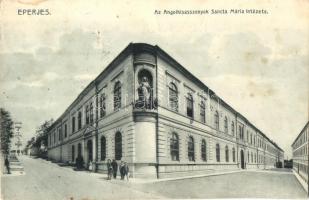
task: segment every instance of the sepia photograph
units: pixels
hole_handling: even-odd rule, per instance
[[[309,152],[309,2],[305,0],[233,0],[229,1],[217,0],[168,0],[112,0],[0,0],[0,94],[1,150],[0,154],[1,172],[1,200],[92,200],[115,199],[308,199]]]

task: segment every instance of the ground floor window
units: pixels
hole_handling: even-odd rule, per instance
[[[220,145],[218,144],[216,144],[216,161],[219,162],[220,162]]]
[[[115,159],[117,160],[121,160],[122,156],[122,134],[119,132],[118,131],[115,135]]]
[[[103,135],[101,138],[100,144],[101,142],[101,153],[100,151],[101,155],[101,160],[105,160],[106,158],[106,139]]]

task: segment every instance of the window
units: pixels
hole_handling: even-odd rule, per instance
[[[93,114],[93,105],[94,104],[90,103],[90,124],[93,124],[94,117]]]
[[[228,120],[226,116],[225,115],[224,124],[224,130],[227,135],[228,132]]]
[[[120,109],[121,105],[121,85],[120,81],[118,81],[115,83],[114,90],[114,110],[116,110]]]
[[[55,131],[53,135],[54,137],[54,145],[56,141],[56,134]]]
[[[78,113],[78,129],[79,131],[82,127],[82,113],[80,110]]]
[[[117,160],[121,160],[122,156],[122,136],[120,132],[117,132],[115,135],[115,159]]]
[[[205,123],[206,122],[205,111],[205,102],[203,101],[201,101],[200,108],[200,119],[202,123]]]
[[[249,164],[250,160],[250,155],[248,151],[248,155],[247,153],[248,157],[248,159],[247,159]]]
[[[187,112],[187,116],[193,118],[193,98],[191,94],[189,93],[188,93],[186,98]]]
[[[106,139],[103,135],[101,138],[101,142],[100,140],[101,144],[101,160],[105,160],[106,158]]]
[[[90,121],[89,111],[89,107],[87,104],[86,109],[86,115],[85,113],[86,117],[86,124],[88,125]]]
[[[65,124],[64,127],[64,133],[66,139],[67,136],[67,124]]]
[[[173,133],[171,138],[170,141],[170,147],[171,159],[174,161],[179,161],[179,139],[177,134],[175,133]]]
[[[75,131],[75,117],[73,115],[72,120],[72,133],[76,132]]]
[[[176,85],[174,83],[170,83],[169,86],[169,100],[170,108],[174,111],[178,112],[178,91]]]
[[[106,98],[105,94],[102,94],[100,98],[100,116],[101,118],[105,116],[106,114]]]
[[[250,134],[250,144],[252,144],[252,134]]]
[[[235,126],[233,121],[232,121],[231,126],[231,130],[233,137],[235,134]]]
[[[215,123],[215,127],[218,131],[219,129],[219,115],[218,111],[215,111],[214,118]]]
[[[235,148],[233,148],[232,151],[233,162],[236,162],[236,155]]]
[[[227,145],[225,148],[225,161],[228,162],[229,162],[229,149]]]
[[[206,142],[203,138],[201,145],[201,157],[203,161],[207,161],[207,152],[206,147],[207,149]]]
[[[60,141],[62,139],[62,135],[61,128],[58,128],[58,140]]]
[[[216,161],[219,162],[220,162],[220,145],[218,144],[216,144]]]
[[[253,153],[251,151],[251,163],[253,163]]]
[[[75,162],[75,147],[76,146],[72,145],[72,155],[71,153],[72,158],[71,156],[72,162]]]
[[[192,136],[190,136],[188,140],[188,159],[189,161],[193,161],[195,160],[194,153],[194,140]]]

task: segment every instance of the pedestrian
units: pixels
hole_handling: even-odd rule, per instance
[[[124,170],[125,174],[123,175],[127,178],[127,182],[129,179],[129,167],[126,161],[124,164]]]
[[[125,165],[123,161],[121,161],[120,168],[121,180],[124,180],[125,174]]]
[[[107,164],[108,178],[108,180],[111,180],[113,172],[112,163],[111,165],[111,161],[112,160],[108,159]]]
[[[113,176],[115,180],[117,176],[118,166],[118,165],[115,159],[113,159],[112,164],[113,172]]]
[[[91,159],[89,162],[89,163],[88,167],[89,165],[88,170],[91,171],[93,170],[93,164]]]
[[[84,162],[83,157],[81,155],[77,155],[79,156],[76,158],[76,166],[77,170],[81,170],[83,168]]]
[[[8,156],[6,156],[5,160],[5,164],[7,171],[8,174],[11,174],[10,169],[10,164],[8,158]]]

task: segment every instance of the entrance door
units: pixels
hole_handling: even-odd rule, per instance
[[[241,168],[244,169],[245,168],[244,157],[244,153],[242,149],[241,152]]]
[[[92,157],[93,153],[92,148],[92,141],[90,140],[88,140],[87,145],[88,158],[88,162],[91,161],[92,161]]]

